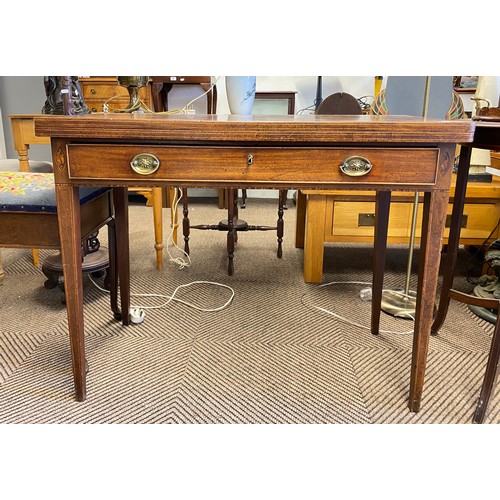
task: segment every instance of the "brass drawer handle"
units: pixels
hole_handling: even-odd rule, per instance
[[[363,176],[369,173],[373,166],[369,160],[363,157],[359,156],[352,156],[345,159],[339,167],[342,172],[347,175],[355,177],[358,176]]]
[[[93,88],[91,88],[90,91],[91,94],[94,95],[96,94],[96,90]]]
[[[157,171],[160,165],[160,161],[155,155],[148,153],[140,153],[134,157],[130,163],[132,169],[137,173],[141,175],[149,175]]]

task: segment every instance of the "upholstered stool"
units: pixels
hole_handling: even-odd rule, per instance
[[[53,171],[53,166],[51,162],[45,161],[39,161],[29,160],[29,171],[36,172],[45,172],[49,173]],[[15,172],[20,171],[20,163],[19,159],[0,159],[0,172],[5,171]],[[39,266],[39,256],[38,249],[33,249],[33,262],[36,268]],[[0,285],[3,283],[4,273],[2,264],[1,251],[0,254]]]
[[[54,178],[53,173],[21,172],[0,172],[0,247],[23,248],[39,248],[58,249],[60,245]],[[107,282],[111,293],[111,306],[116,318],[119,317],[116,298],[117,292],[116,251],[112,196],[112,190],[107,188],[80,187],[82,252],[84,273],[94,273],[108,269],[109,278]],[[98,230],[107,223],[108,226],[109,252],[95,241]],[[57,258],[52,258],[48,270],[49,283],[45,285],[51,287],[59,281],[54,276],[57,272]],[[60,266],[60,275],[62,275],[62,266]]]

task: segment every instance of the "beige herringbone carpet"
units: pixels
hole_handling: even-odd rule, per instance
[[[324,288],[302,282],[302,250],[294,248],[295,209],[292,202],[285,216],[285,237],[283,259],[276,259],[275,232],[240,233],[237,245],[233,278],[226,273],[225,234],[215,231],[193,231],[191,241],[192,266],[181,270],[169,264],[163,272],[156,271],[151,209],[143,206],[130,206],[132,293],[171,294],[176,286],[198,280],[211,280],[232,286],[235,292],[234,302],[221,312],[200,312],[178,303],[147,311],[145,323],[125,328],[113,320],[108,308],[108,296],[86,280],[85,293],[86,350],[89,365],[87,402],[78,403],[74,401],[66,315],[59,290],[44,290],[42,273],[32,266],[30,250],[3,250],[6,277],[0,292],[0,423],[470,423],[480,389],[493,326],[471,314],[462,304],[452,303],[448,318],[438,337],[431,339],[421,412],[412,414],[407,407],[413,323],[382,314],[382,334],[373,337],[368,330],[370,304],[359,299],[359,291],[368,285],[344,283],[348,281],[370,282],[371,249],[369,245],[331,245],[326,248],[324,282],[337,282]],[[385,283],[386,288],[403,287],[407,255],[405,246],[390,246]],[[274,224],[276,220],[276,201],[250,199],[241,215],[250,223]],[[221,305],[228,297],[228,291],[203,284],[181,293],[182,297],[205,307]],[[191,223],[215,223],[225,215],[212,200],[191,204]],[[500,422],[500,397],[493,397],[485,423]],[[470,256],[463,250],[456,287],[467,292],[472,287],[463,276],[463,263]],[[133,297],[135,305],[156,305],[166,300]],[[314,308],[318,306],[340,315],[345,321]],[[417,283],[413,273],[412,290]]]

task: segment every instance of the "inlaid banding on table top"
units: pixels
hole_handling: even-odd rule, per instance
[[[359,142],[376,144],[381,143],[433,144],[442,143],[468,143],[473,140],[475,124],[469,120],[458,120],[450,121],[418,118],[409,116],[333,115],[252,115],[248,116],[228,115],[188,115],[92,113],[88,115],[66,116],[39,115],[35,117],[35,131],[37,135],[65,138],[76,138],[81,136],[122,140],[127,141],[145,139],[152,140],[198,142],[204,141],[229,142],[266,142],[293,143],[308,142],[345,144]]]
[[[234,182],[240,185],[260,183],[270,185],[281,183],[288,186],[318,184],[325,185],[361,182],[358,178],[347,175],[339,169],[347,158],[360,155],[370,161],[372,168],[363,178],[363,184],[378,185],[401,183],[412,185],[435,185],[440,150],[436,148],[323,148],[262,148],[232,147],[119,145],[93,144],[68,144],[69,174],[71,179],[95,179],[101,177],[111,180],[127,181],[133,183],[136,177],[143,180],[145,176],[131,170],[130,163],[132,159],[145,154],[155,156],[159,162],[157,170],[148,175],[146,179],[164,182],[199,183],[219,185]]]

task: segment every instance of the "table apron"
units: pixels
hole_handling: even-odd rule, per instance
[[[318,148],[274,147],[179,146],[104,144],[77,144],[71,143],[67,145],[68,163],[68,177],[73,181],[94,181],[105,180],[107,185],[154,185],[170,184],[198,186],[245,186],[318,188],[339,185],[355,189],[358,184],[365,187],[398,186],[398,188],[420,186],[424,188],[435,185],[438,173],[439,148],[349,147]],[[373,166],[367,174],[357,177],[347,175],[340,170],[340,165],[350,156],[360,156],[367,159]],[[148,174],[136,173],[130,164],[136,155],[153,155],[159,162],[158,170]]]

